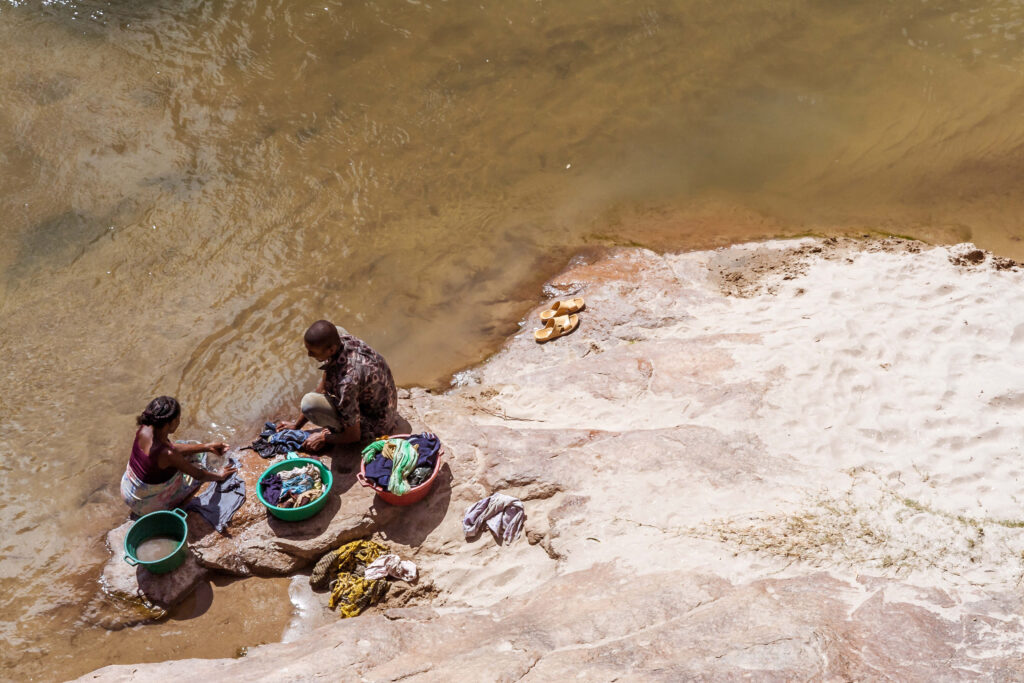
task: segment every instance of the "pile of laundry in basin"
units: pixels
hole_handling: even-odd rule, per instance
[[[389,492],[399,496],[404,495],[414,488],[426,482],[434,472],[441,443],[437,436],[428,432],[404,437],[391,437],[375,440],[362,451],[366,479]]]
[[[324,488],[319,468],[311,463],[303,466],[281,471],[265,478],[262,482],[261,492],[265,500],[271,505],[282,508],[295,508],[305,506],[319,499],[324,493]]]

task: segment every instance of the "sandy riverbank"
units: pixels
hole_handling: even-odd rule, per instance
[[[487,363],[457,376],[457,386],[442,395],[414,389],[401,404],[412,423],[440,433],[450,449],[451,483],[411,515],[381,519],[374,530],[421,567],[422,581],[392,603],[354,620],[340,621],[286,643],[252,648],[244,658],[107,667],[81,680],[155,680],[184,673],[230,680],[332,678],[378,680],[614,678],[654,679],[751,675],[769,678],[869,678],[886,675],[906,680],[1021,675],[1024,514],[1019,511],[1020,464],[1017,411],[1024,403],[1024,326],[1014,315],[1024,301],[1024,271],[965,245],[946,248],[901,241],[800,240],[671,255],[627,248],[593,260],[579,259],[544,288],[551,298],[581,291],[589,303],[578,332],[545,346],[532,342],[533,318]],[[499,489],[524,499],[528,517],[524,539],[505,549],[486,539],[465,543],[460,518],[468,503]]]

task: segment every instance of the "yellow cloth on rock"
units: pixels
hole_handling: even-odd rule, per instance
[[[389,585],[385,579],[367,580],[361,575],[365,567],[389,551],[386,546],[372,541],[359,540],[348,543],[324,555],[316,564],[310,577],[310,584],[315,588],[321,588],[329,581],[333,583],[329,603],[330,608],[338,607],[342,619],[357,616],[366,608],[379,602],[387,592]]]
[[[341,618],[348,618],[358,616],[364,609],[379,602],[387,592],[389,585],[385,579],[369,580],[351,573],[340,573],[331,594],[329,605],[332,609],[337,607]]]

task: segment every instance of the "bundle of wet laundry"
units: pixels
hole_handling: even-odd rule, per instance
[[[319,468],[311,463],[303,466],[278,472],[264,479],[261,485],[261,493],[264,499],[271,505],[283,508],[296,508],[312,503],[325,493]]]
[[[364,610],[384,598],[389,588],[388,576],[408,581],[416,580],[417,572],[416,564],[408,561],[401,561],[397,555],[391,554],[386,546],[372,541],[361,540],[348,543],[324,555],[315,565],[310,576],[310,586],[316,590],[330,589],[329,606],[332,610],[337,608],[342,619],[357,616]]]
[[[440,440],[432,433],[425,432],[407,437],[384,437],[373,442],[363,450],[362,455],[365,466],[365,475],[368,480],[396,495],[404,495],[412,489],[426,482],[434,472],[441,446]]]
[[[266,422],[265,427],[256,440],[244,448],[253,450],[264,459],[288,453],[290,451],[298,451],[307,438],[309,433],[297,429],[276,431],[276,425],[272,422]]]

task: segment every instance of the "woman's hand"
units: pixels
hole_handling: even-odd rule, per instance
[[[217,472],[212,472],[213,477],[213,481],[222,482],[229,478],[233,474],[237,471],[237,467],[225,467]]]
[[[277,423],[276,427],[276,431],[281,431],[287,429],[298,429],[297,421],[286,420]]]
[[[228,444],[221,442],[212,442],[203,445],[204,450],[213,452],[219,455],[223,455],[228,448]]]

